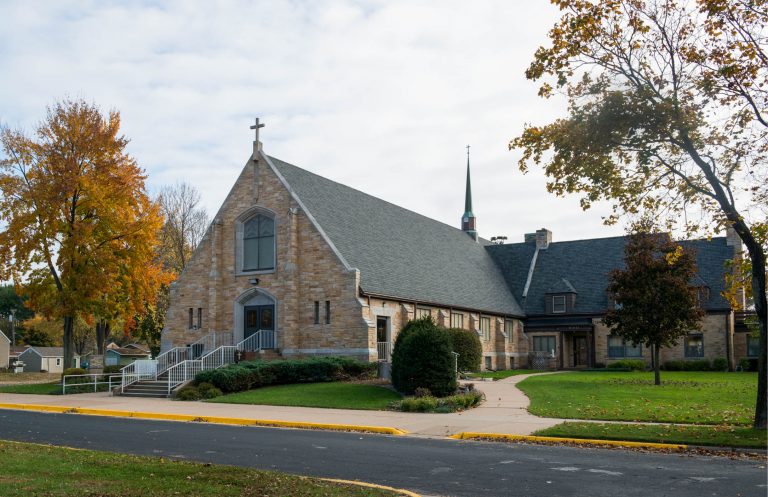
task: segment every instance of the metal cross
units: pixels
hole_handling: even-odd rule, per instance
[[[265,125],[264,123],[260,123],[260,119],[257,117],[255,120],[255,124],[250,126],[250,130],[251,129],[255,130],[255,142],[258,143],[259,141],[259,129],[264,127]]]

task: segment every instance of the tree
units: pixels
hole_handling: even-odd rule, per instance
[[[160,192],[158,199],[164,219],[161,235],[161,257],[166,268],[178,274],[182,272],[189,260],[192,253],[204,235],[208,224],[208,215],[205,209],[199,206],[201,196],[198,190],[186,182],[179,182],[174,185],[163,187]]]
[[[157,205],[147,196],[144,185],[145,175],[134,159],[126,153],[127,139],[119,134],[120,116],[115,110],[104,117],[96,106],[82,101],[62,101],[49,108],[46,119],[38,126],[35,139],[20,132],[4,128],[0,134],[4,155],[0,164],[0,209],[4,226],[0,234],[0,279],[23,280],[32,308],[46,316],[63,319],[64,367],[72,365],[73,351],[72,334],[75,318],[126,316],[127,327],[132,324],[130,319],[155,292],[164,275],[154,259],[162,218]]]
[[[12,339],[15,345],[14,335],[21,334],[17,323],[32,318],[34,314],[25,304],[26,299],[19,296],[13,285],[0,285],[0,331],[4,332],[8,338]],[[13,318],[13,323],[10,322]]]
[[[551,45],[539,48],[526,74],[529,79],[554,78],[554,84],[544,81],[538,93],[545,98],[560,90],[570,102],[568,116],[543,126],[526,126],[522,134],[510,142],[510,148],[523,148],[520,169],[526,172],[529,163],[542,164],[548,177],[547,190],[559,195],[580,192],[583,209],[602,199],[613,201],[613,213],[605,222],[614,223],[620,215],[650,212],[667,220],[670,228],[679,217],[684,220],[680,227],[689,234],[703,228],[699,222],[687,218],[691,208],[713,227],[732,226],[745,245],[749,258],[754,306],[760,325],[759,375],[754,425],[766,429],[768,397],[766,358],[768,307],[766,300],[766,211],[760,200],[765,200],[768,186],[768,129],[765,118],[768,66],[764,51],[768,21],[765,0],[701,0],[681,3],[674,0],[552,0],[564,13],[549,34]]]
[[[659,348],[676,345],[677,341],[691,330],[699,328],[703,312],[698,304],[696,289],[690,286],[696,274],[695,254],[672,241],[668,234],[651,232],[647,226],[630,235],[625,246],[625,268],[611,271],[607,291],[617,305],[608,311],[604,319],[605,324],[613,328],[613,332],[630,342],[644,345],[652,350],[653,363],[655,374],[655,384],[660,385],[660,371]]]
[[[26,345],[33,346],[43,346],[48,347],[61,345],[61,335],[62,321],[58,320],[50,321],[40,316],[37,316],[22,323],[20,327],[21,333],[17,340]]]

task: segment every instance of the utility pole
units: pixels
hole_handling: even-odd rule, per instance
[[[10,314],[10,323],[11,331],[12,339],[11,337],[12,342],[12,346],[16,347],[15,338],[15,309],[11,309]]]

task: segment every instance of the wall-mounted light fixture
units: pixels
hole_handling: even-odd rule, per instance
[[[247,281],[252,285],[254,285],[254,286],[259,284],[259,279],[257,278],[252,278]]]

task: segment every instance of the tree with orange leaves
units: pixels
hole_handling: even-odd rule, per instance
[[[156,204],[150,200],[145,189],[143,171],[125,150],[129,140],[119,134],[120,116],[115,110],[104,116],[97,106],[86,102],[65,100],[49,107],[46,119],[37,127],[35,138],[26,136],[23,132],[3,129],[0,134],[4,155],[0,161],[0,278],[24,282],[32,308],[48,317],[63,318],[63,341],[66,368],[72,364],[73,350],[72,335],[75,319],[80,316],[90,322],[95,318],[131,317],[142,310],[145,301],[151,301],[165,276],[155,257],[162,217]]]

